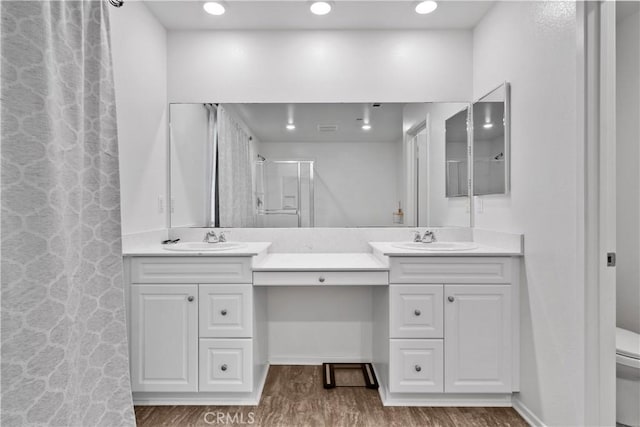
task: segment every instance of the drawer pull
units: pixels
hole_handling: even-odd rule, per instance
[[[325,278],[322,276],[320,276],[318,280],[319,280],[320,283],[324,283],[325,282]]]
[[[187,298],[188,302],[193,302],[194,300],[194,296],[188,296]]]
[[[420,372],[422,369],[420,365],[415,365],[415,367],[414,367],[416,372]]]
[[[454,302],[455,300],[456,299],[452,296],[450,296],[447,298],[449,302]]]
[[[222,309],[220,313],[222,316],[226,316],[227,315],[227,311],[226,309]]]
[[[221,365],[220,369],[223,371],[227,371],[227,366],[228,365],[224,364],[222,365]]]
[[[415,309],[414,312],[415,316],[419,316],[421,315],[421,311],[419,309]]]

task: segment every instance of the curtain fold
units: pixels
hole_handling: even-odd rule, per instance
[[[219,225],[218,218],[219,215],[217,207],[218,195],[217,185],[218,159],[218,140],[217,117],[217,106],[210,104],[204,104],[208,114],[207,129],[207,156],[208,160],[207,167],[207,181],[208,185],[207,198],[207,209],[206,216],[209,227],[215,227]]]
[[[220,227],[255,227],[255,214],[253,206],[252,161],[249,135],[244,130],[237,121],[232,118],[223,106],[219,106],[217,118],[218,128],[218,164],[219,216]]]
[[[1,176],[2,227],[2,337],[1,341],[2,377],[1,424],[8,426],[35,425],[62,426],[134,426],[135,421],[131,397],[122,269],[119,179],[115,102],[109,39],[108,3],[100,0],[79,1],[1,1],[2,90],[2,169]]]

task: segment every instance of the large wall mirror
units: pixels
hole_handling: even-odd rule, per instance
[[[508,83],[504,83],[473,104],[472,114],[473,119],[473,195],[505,194],[509,192],[510,164],[510,88]]]
[[[337,103],[255,104],[194,103],[170,105],[170,173],[171,227],[361,227],[470,226],[469,197],[447,197],[449,175],[456,173],[459,180],[464,180],[464,165],[449,168],[446,135],[451,134],[447,127],[447,118],[470,107],[465,103]],[[466,135],[456,135],[456,139],[466,140]],[[465,144],[459,149],[466,152]]]

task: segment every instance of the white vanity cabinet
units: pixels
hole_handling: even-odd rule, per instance
[[[127,262],[130,291],[129,317],[130,333],[132,389],[136,403],[150,404],[210,403],[214,404],[250,402],[257,395],[255,375],[266,375],[266,344],[256,342],[256,326],[256,312],[265,313],[265,308],[256,308],[251,271],[251,257],[175,256],[140,257],[130,257]]]
[[[390,283],[387,295],[378,298],[377,310],[384,314],[375,315],[378,324],[388,324],[388,344],[384,345],[384,334],[376,334],[378,342],[374,344],[374,364],[380,376],[387,385],[386,401],[407,404],[407,399],[427,399],[434,396],[454,396],[447,399],[465,396],[467,404],[474,404],[473,398],[483,402],[486,395],[507,396],[518,389],[519,328],[518,297],[519,259],[509,257],[497,257],[389,256]],[[440,397],[432,402],[438,404],[445,397]]]

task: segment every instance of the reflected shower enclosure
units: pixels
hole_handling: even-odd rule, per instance
[[[258,227],[272,228],[285,227],[314,227],[314,162],[307,160],[268,160],[259,155],[259,159],[255,163],[255,198]]]

